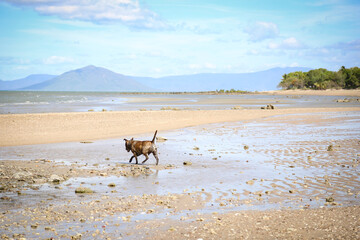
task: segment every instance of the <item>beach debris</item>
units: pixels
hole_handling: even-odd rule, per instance
[[[169,106],[167,107],[163,107],[159,110],[169,110],[173,109]]]
[[[122,218],[123,222],[130,222],[132,217],[133,216],[123,216]]]
[[[87,144],[92,143],[94,142],[88,141],[83,141],[79,143]]]
[[[52,174],[49,179],[48,181],[51,182],[56,183],[60,183],[58,182],[64,181],[64,178],[59,176],[55,174]]]
[[[115,183],[110,183],[109,182],[108,187],[115,187],[116,186]]]
[[[174,227],[170,227],[168,230],[169,232],[176,231],[178,230]]]
[[[177,108],[168,106],[167,107],[163,107],[159,110],[169,110],[178,111],[181,109]]]
[[[200,150],[200,148],[196,146],[192,149],[195,150]]]
[[[51,160],[45,159],[36,159],[33,161],[38,162],[42,162],[47,163],[51,162]]]
[[[216,234],[218,233],[212,228],[209,230],[210,233],[215,235]]]
[[[186,161],[185,162],[184,160],[183,165],[192,165],[192,162]]]
[[[270,104],[269,104],[265,107],[261,107],[261,109],[271,109],[272,110],[276,108],[272,105]]]
[[[154,172],[150,169],[150,167],[149,166],[145,166],[131,165],[129,175],[135,177],[139,176],[143,174],[148,176],[149,175]]]
[[[252,180],[250,180],[245,182],[247,183],[245,184],[252,185],[254,184],[254,181]]]
[[[55,228],[49,227],[48,226],[43,228],[47,231],[54,231],[55,232],[56,231]]]
[[[32,176],[33,174],[31,172],[23,171],[19,171],[21,172],[17,172],[13,174],[13,178],[19,181],[26,181],[26,178],[28,178]]]
[[[149,209],[145,212],[148,214],[154,213],[156,211],[153,209]]]
[[[143,108],[139,109],[139,111],[147,111],[147,109],[146,108]]]
[[[294,228],[287,228],[287,232],[294,232],[298,230]]]
[[[336,102],[344,103],[353,102],[360,102],[360,99],[359,98],[355,99],[357,98],[346,98],[342,99],[337,99]]]
[[[33,229],[37,229],[38,227],[38,225],[31,225],[32,230]]]
[[[91,188],[81,187],[79,187],[75,189],[75,193],[90,193],[88,194],[93,193],[94,193],[93,190],[89,189]]]
[[[235,106],[230,109],[235,110],[240,110],[244,108],[240,106],[239,106]]]
[[[333,145],[329,145],[327,149],[327,151],[333,151],[334,149],[333,150]]]
[[[328,197],[325,199],[327,203],[328,201],[330,203],[335,201],[335,199],[334,198],[330,196],[331,197]]]
[[[249,146],[245,145],[244,144],[244,148],[243,146],[244,150],[248,150],[249,148]]]
[[[107,157],[106,159],[105,157],[105,160],[109,160],[111,159]]]
[[[156,137],[157,142],[164,142],[168,140],[167,138],[159,136],[160,137]]]
[[[71,236],[71,240],[81,240],[82,238],[82,234],[78,233],[75,235]]]

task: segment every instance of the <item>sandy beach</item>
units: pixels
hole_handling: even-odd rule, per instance
[[[283,115],[301,113],[333,112],[350,111],[359,111],[360,108],[330,108],[310,109],[286,109],[264,110],[232,110],[186,111],[144,111],[122,112],[68,113],[26,114],[0,115],[0,129],[1,135],[0,142],[0,146],[9,146],[63,142],[78,141],[86,141],[145,133],[150,133],[156,130],[163,131],[211,123],[235,121],[244,121],[278,115]]]
[[[359,163],[360,107],[346,107],[345,102],[343,107],[311,108],[297,108],[210,110],[117,111],[26,114],[0,114],[0,149],[1,153],[0,170],[0,204],[1,216],[0,237],[19,239],[49,238],[62,239],[294,239],[321,239],[356,239],[360,237],[359,206],[360,188]],[[160,163],[157,167],[152,156],[145,165],[128,164],[130,153],[125,152],[122,138],[151,139],[155,130],[159,130],[157,144],[159,151]],[[90,191],[76,193],[79,188]]]

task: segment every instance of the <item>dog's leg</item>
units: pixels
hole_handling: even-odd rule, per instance
[[[129,163],[131,163],[134,157],[135,156],[132,156],[129,161]]]
[[[144,156],[147,158],[141,163],[143,164],[149,159],[148,154],[144,153]]]
[[[156,165],[158,165],[159,160],[158,156],[157,151],[154,151],[153,154],[156,160]]]
[[[137,165],[138,163],[138,159],[135,153],[134,155],[136,162]]]

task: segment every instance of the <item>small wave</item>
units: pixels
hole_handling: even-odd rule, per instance
[[[4,104],[4,106],[13,105],[46,105],[51,103],[47,102],[38,102],[24,101],[26,102],[14,103],[8,103]]]
[[[56,102],[57,104],[61,104],[66,103],[64,104],[79,103],[95,102],[96,102],[95,98],[94,100],[90,100],[86,97],[82,97],[84,98],[76,99],[61,100],[57,100]]]

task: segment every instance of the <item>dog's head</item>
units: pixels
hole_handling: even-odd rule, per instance
[[[125,143],[125,147],[128,152],[132,151],[131,150],[131,146],[133,141],[133,138],[129,140],[125,139],[124,138]]]

